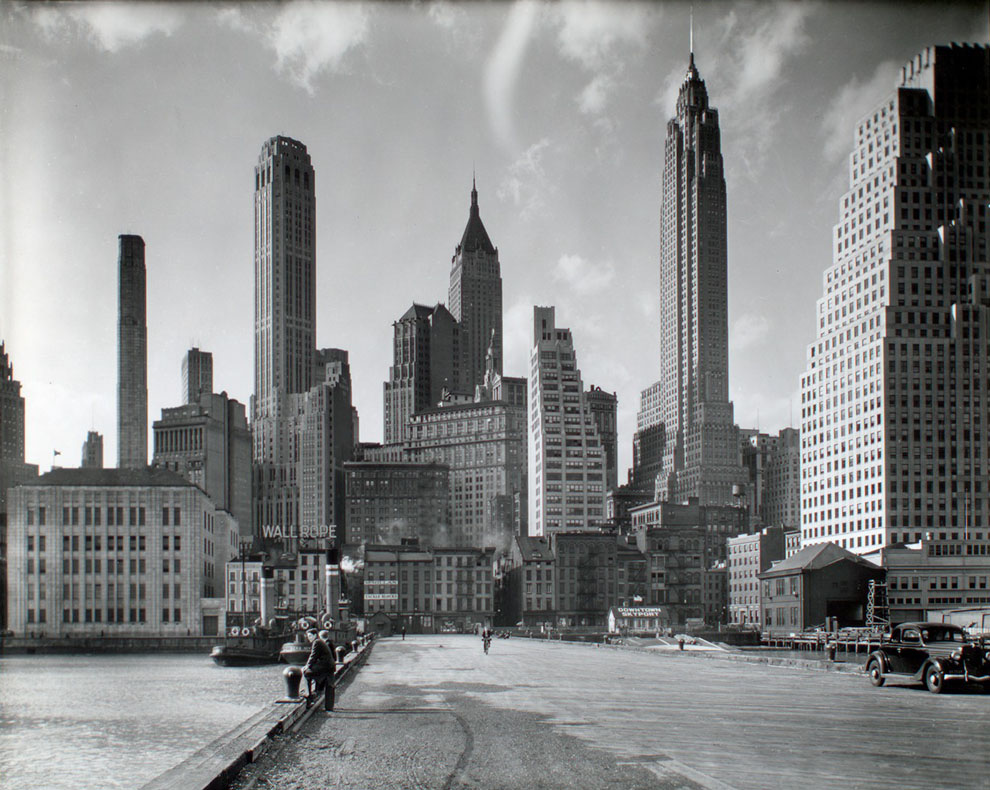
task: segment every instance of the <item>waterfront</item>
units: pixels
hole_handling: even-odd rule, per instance
[[[154,654],[150,655],[45,655],[0,657],[0,773],[4,790],[102,788],[138,788],[282,695],[281,665],[240,668],[219,668],[205,655]]]

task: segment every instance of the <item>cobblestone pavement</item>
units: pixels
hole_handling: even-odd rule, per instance
[[[332,714],[320,712],[272,758],[258,764],[240,786],[289,790],[321,788],[568,788],[758,790],[769,788],[990,788],[990,695],[966,690],[937,696],[909,686],[871,687],[865,677],[708,659],[686,654],[654,654],[519,639],[495,640],[487,657],[475,636],[439,635],[380,640]]]

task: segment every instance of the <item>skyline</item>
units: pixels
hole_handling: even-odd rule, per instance
[[[5,133],[0,331],[26,399],[26,459],[47,468],[56,449],[73,464],[90,428],[105,435],[105,458],[116,457],[116,252],[118,234],[139,233],[147,244],[149,433],[162,408],[181,404],[181,359],[192,345],[214,354],[214,387],[249,405],[253,373],[253,168],[264,140],[283,133],[306,144],[316,171],[317,346],[348,349],[363,442],[382,439],[382,383],[389,375],[392,325],[414,302],[446,302],[450,257],[468,219],[472,172],[477,174],[481,217],[500,256],[505,296],[505,375],[526,376],[532,306],[554,305],[561,325],[571,326],[585,384],[616,392],[619,400],[619,480],[625,480],[640,391],[659,378],[659,226],[664,130],[687,65],[688,4],[525,4],[399,6],[294,4],[279,6],[5,6],[0,48]],[[695,9],[694,58],[720,116],[728,195],[729,387],[738,425],[772,431],[799,423],[800,383],[830,249],[838,196],[846,189],[854,121],[894,89],[900,65],[927,44],[986,40],[985,4],[959,4],[892,16],[889,6],[721,4]]]

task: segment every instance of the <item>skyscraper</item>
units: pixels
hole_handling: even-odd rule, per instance
[[[461,368],[461,328],[452,314],[441,304],[431,307],[413,304],[394,325],[393,350],[393,364],[390,368],[390,380],[384,383],[384,436],[386,445],[404,442],[410,436],[409,419],[412,415],[435,406],[452,392],[462,390],[463,374]]]
[[[142,237],[135,235],[119,235],[118,381],[117,399],[118,433],[118,468],[144,468],[148,465],[147,440],[147,339],[145,246]]]
[[[212,353],[203,351],[195,347],[188,350],[182,361],[182,390],[183,404],[194,404],[199,402],[200,396],[213,393],[213,362]]]
[[[531,355],[530,378],[529,464],[532,472],[529,476],[531,512],[529,535],[548,536],[554,532],[587,529],[605,523],[605,457],[595,420],[585,396],[570,329],[555,326],[555,307],[536,307],[534,311],[534,337]]]
[[[732,503],[734,485],[743,480],[728,384],[726,197],[717,110],[709,106],[707,89],[695,66],[692,51],[688,70],[677,97],[676,116],[667,123],[661,225],[661,282],[660,293],[661,339],[660,417],[664,427],[664,454],[657,492],[661,501],[681,502],[696,496],[702,505]]]
[[[808,349],[806,371],[802,378],[801,483],[803,545],[832,541],[855,553],[867,553],[894,542],[989,538],[990,501],[987,480],[990,462],[990,272],[987,225],[990,196],[990,51],[986,46],[930,46],[903,67],[899,86],[858,123],[850,163],[850,187],[840,201],[840,218],[833,231],[833,263],[823,276],[823,295],[817,305],[818,336]]]
[[[297,456],[292,416],[285,399],[291,394],[307,392],[314,382],[315,329],[316,325],[315,206],[315,174],[305,144],[280,135],[265,141],[255,169],[255,383],[252,405],[252,433],[255,480],[255,525],[299,525],[299,486],[295,466]]]
[[[502,286],[498,250],[493,246],[480,217],[477,191],[473,181],[469,218],[460,243],[455,249],[450,276],[449,295],[450,312],[461,325],[464,360],[464,386],[468,393],[473,393],[476,385],[484,383],[487,356],[490,345],[494,353],[496,373],[502,374]]]

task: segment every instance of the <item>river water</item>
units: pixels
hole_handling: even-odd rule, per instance
[[[45,655],[0,657],[0,785],[5,790],[103,788],[138,788],[283,695],[282,665],[223,669],[203,655],[154,654],[148,655]]]

